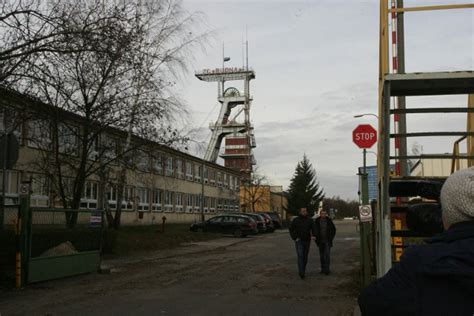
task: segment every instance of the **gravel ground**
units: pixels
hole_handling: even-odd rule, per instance
[[[215,240],[184,245],[180,248],[152,253],[142,253],[129,257],[105,261],[104,265],[110,268],[111,274],[92,274],[35,284],[22,291],[0,292],[0,316],[17,315],[352,315],[356,306],[358,271],[359,244],[355,221],[340,221],[335,223],[338,231],[331,255],[331,274],[327,276],[319,274],[319,260],[317,248],[313,242],[311,246],[306,280],[301,280],[297,274],[295,249],[287,231],[238,239],[227,237]]]

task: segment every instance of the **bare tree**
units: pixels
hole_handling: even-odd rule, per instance
[[[174,115],[183,111],[183,104],[171,96],[170,91],[179,72],[185,65],[187,53],[193,45],[200,42],[202,36],[196,36],[190,31],[196,20],[196,16],[185,12],[178,1],[173,0],[116,2],[103,0],[85,2],[79,7],[63,5],[58,0],[54,10],[75,10],[72,15],[59,15],[59,26],[67,51],[56,51],[44,50],[37,53],[35,59],[27,61],[26,70],[15,83],[16,88],[29,87],[28,92],[53,107],[54,111],[38,116],[50,126],[52,142],[45,145],[38,167],[50,176],[64,207],[75,209],[79,208],[86,179],[95,173],[106,177],[106,167],[113,162],[118,163],[120,168],[118,183],[118,200],[114,226],[120,226],[121,198],[126,180],[126,171],[130,166],[132,152],[149,140],[168,144],[181,139],[178,133],[168,124]],[[112,128],[121,132],[117,136],[126,140],[120,145],[116,145],[111,155],[111,145],[104,141],[106,132]],[[69,134],[78,141],[72,153],[65,153],[62,141],[65,134]],[[76,114],[79,127],[64,123],[64,117],[72,113]],[[69,213],[68,222],[74,225],[77,213]],[[68,190],[65,178],[72,178],[72,188]]]
[[[267,178],[263,175],[259,173],[256,167],[250,177],[242,180],[241,185],[241,202],[243,205],[243,210],[244,212],[248,210],[251,212],[255,212],[258,208],[259,204],[261,206],[268,205],[270,201],[270,187],[268,183]]]

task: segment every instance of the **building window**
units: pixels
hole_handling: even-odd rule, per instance
[[[218,187],[222,187],[222,174],[221,172],[217,172],[217,185]]]
[[[211,167],[208,172],[209,172],[209,180],[211,185],[214,186],[215,186],[215,178],[216,174],[215,169],[214,171]]]
[[[51,136],[50,127],[47,121],[41,120],[33,120],[28,122],[28,146],[35,148],[47,149],[51,149]]]
[[[117,140],[112,138],[112,137],[105,135],[103,135],[101,145],[103,149],[103,157],[105,158],[105,162],[109,162],[115,160],[117,157],[118,151]]]
[[[204,182],[206,185],[209,181],[209,170],[207,166],[204,166],[203,173],[204,173],[203,178],[204,178]]]
[[[234,211],[238,212],[239,210],[239,200],[237,199],[235,200],[234,201]]]
[[[231,175],[229,175],[229,189],[232,190],[234,189],[234,185],[233,180],[234,182],[234,177]]]
[[[210,212],[213,213],[216,211],[216,198],[212,198],[214,197],[210,198]]]
[[[88,158],[95,161],[99,159],[99,152],[100,148],[99,143],[99,138],[97,134],[92,141],[92,142],[88,151]]]
[[[166,159],[166,176],[172,176],[174,175],[173,162],[173,157],[169,156]]]
[[[108,206],[111,209],[116,209],[117,205],[117,189],[116,185],[111,185],[106,188],[106,195]]]
[[[134,187],[130,186],[125,186],[124,189],[122,204],[122,209],[125,210],[131,211],[134,210]]]
[[[6,173],[5,199],[5,204],[8,205],[19,204],[19,199],[18,201],[19,195],[18,196],[19,189],[20,175],[18,171],[7,170]],[[3,192],[3,173],[0,169],[0,192]]]
[[[163,175],[163,158],[164,158],[162,154],[158,152],[154,158],[154,169],[157,174],[162,175]]]
[[[31,190],[31,195],[30,202],[31,206],[44,207],[49,206],[49,179],[45,175],[35,174],[32,175]]]
[[[80,207],[84,209],[97,209],[98,189],[98,183],[96,182],[86,181],[84,187],[83,195],[81,199]]]
[[[165,191],[164,198],[164,208],[165,212],[172,212],[173,210],[173,199],[174,195],[173,192],[169,191]]]
[[[78,128],[73,126],[69,126],[61,122],[58,126],[58,149],[60,153],[72,155],[78,155]]]
[[[182,212],[184,211],[183,204],[183,194],[179,192],[176,192],[175,195],[175,210],[178,212]]]
[[[202,169],[200,165],[194,165],[194,179],[196,182],[200,182],[201,180],[201,173]]]
[[[223,175],[223,185],[226,189],[227,188],[229,187],[228,180],[229,179],[227,174],[225,172]]]
[[[61,182],[62,180],[62,185],[65,197],[69,200],[72,200],[74,193],[73,191],[74,187],[74,178],[62,177]],[[60,197],[59,188],[59,186],[55,188],[57,196]]]
[[[186,210],[187,212],[191,212],[193,211],[194,199],[194,195],[192,194],[186,194]]]
[[[201,200],[201,196],[202,195],[196,194],[194,198],[194,212],[200,212]]]
[[[137,210],[140,211],[149,211],[150,201],[149,190],[146,188],[141,188],[141,187],[136,189],[138,201]]]
[[[209,207],[210,201],[209,203],[210,198],[208,197],[204,197],[204,212],[207,213],[209,212]]]
[[[154,189],[156,190],[153,190],[152,209],[154,211],[162,212],[162,190],[158,189]]]
[[[7,114],[6,124],[6,128],[5,130],[4,121],[4,111],[0,111],[0,130],[0,134],[13,132],[13,133],[16,137],[19,143],[21,144],[21,137],[22,127],[20,114],[18,112],[11,110],[7,108],[6,110]],[[6,105],[1,105],[4,106]]]
[[[186,162],[186,179],[192,181],[193,181],[193,164],[191,162],[187,161]]]
[[[176,169],[177,177],[181,179],[184,179],[184,175],[183,160],[180,159],[176,159],[175,163],[176,165]]]
[[[138,151],[137,154],[137,169],[143,172],[147,172],[149,171],[150,161],[149,156],[146,152],[142,151]]]

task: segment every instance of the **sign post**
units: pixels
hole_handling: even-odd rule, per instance
[[[361,288],[366,287],[370,282],[371,273],[370,260],[370,234],[372,217],[372,213],[368,198],[368,178],[366,168],[366,157],[367,149],[372,147],[377,141],[377,132],[371,125],[365,124],[361,124],[354,129],[352,134],[354,143],[360,148],[363,149],[363,169],[362,174],[359,173],[360,178],[361,204],[359,208],[360,216],[360,238],[361,260]]]

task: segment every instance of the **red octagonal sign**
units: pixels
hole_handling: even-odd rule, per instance
[[[361,124],[354,129],[352,135],[353,133],[353,141],[359,148],[366,149],[371,148],[377,141],[377,133],[376,131],[371,125],[367,124]]]

